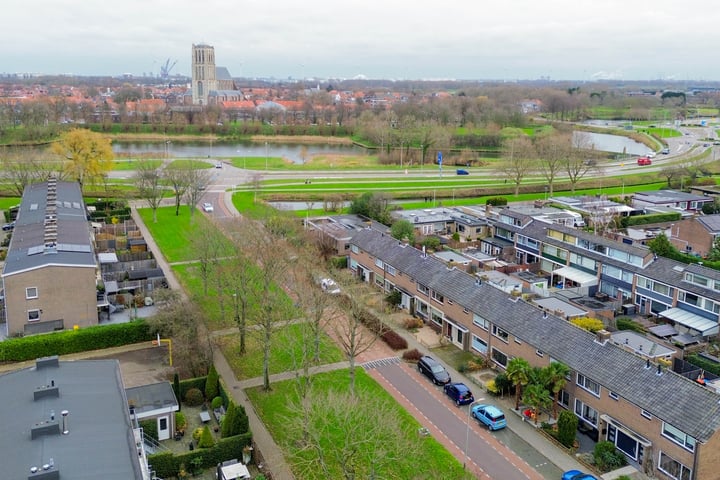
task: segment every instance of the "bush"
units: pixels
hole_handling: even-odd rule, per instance
[[[213,399],[218,396],[219,390],[219,376],[214,366],[215,365],[211,365],[206,380],[204,392],[207,399]]]
[[[627,461],[624,454],[616,449],[615,445],[609,441],[601,441],[596,444],[593,453],[593,458],[597,467],[604,472],[611,471],[626,465]]]
[[[175,412],[175,422],[176,430],[180,431],[184,431],[187,427],[187,420],[183,412],[177,411],[179,412]]]
[[[491,197],[486,200],[486,205],[495,206],[502,206],[507,205],[508,201],[505,197]]]
[[[578,417],[572,412],[566,410],[562,410],[559,415],[557,424],[558,426],[557,440],[567,448],[571,448],[574,444],[576,436],[576,432],[578,423]]]
[[[408,330],[412,330],[420,328],[424,326],[424,322],[420,319],[415,317],[409,317],[404,320],[403,324],[404,328]]]
[[[616,320],[616,325],[618,330],[627,330],[634,331],[640,333],[645,333],[645,329],[639,324],[626,317],[618,317]]]
[[[203,394],[201,390],[197,388],[191,388],[186,392],[185,397],[185,402],[187,406],[195,407],[203,404],[204,400]]]
[[[512,391],[514,391],[514,384],[510,381],[505,373],[501,373],[496,376],[494,383],[497,394],[505,395],[508,394]]]
[[[159,442],[158,435],[157,422],[154,418],[149,420],[143,420],[139,422],[140,427],[143,429],[143,433],[154,440],[154,441]]]
[[[228,409],[222,421],[221,428],[221,434],[223,438],[243,434],[249,432],[249,420],[243,406],[237,405],[231,401],[228,406]]]
[[[410,349],[412,350],[408,350],[403,353],[402,358],[407,361],[416,363],[422,357],[422,353],[416,349]]]
[[[223,400],[222,397],[218,396],[217,396],[213,398],[211,403],[211,407],[213,410],[216,409],[220,408],[223,404]]]
[[[198,448],[209,448],[214,446],[215,442],[211,432],[209,426],[206,425],[202,430],[200,438],[198,442]]]
[[[406,339],[393,330],[386,330],[381,336],[382,340],[391,348],[394,350],[402,350],[407,348],[408,344]]]
[[[595,333],[599,330],[604,329],[604,325],[602,321],[598,319],[589,317],[580,317],[578,318],[574,318],[570,320],[570,324],[571,323],[592,333]]]
[[[198,427],[193,431],[192,436],[193,440],[197,443],[200,439],[203,433],[204,427]]]

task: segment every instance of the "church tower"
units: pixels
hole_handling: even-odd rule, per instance
[[[193,44],[192,49],[192,96],[193,104],[198,105],[207,105],[209,92],[217,89],[216,71],[214,51],[214,47],[209,45],[201,44],[197,45]]]

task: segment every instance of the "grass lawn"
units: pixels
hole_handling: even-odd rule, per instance
[[[419,451],[410,458],[400,458],[394,462],[379,466],[378,478],[419,479],[468,479],[473,477],[463,470],[462,466],[441,444],[431,437],[419,437],[417,432],[421,425],[406,411],[386,391],[361,369],[356,370],[356,388],[370,398],[381,400],[388,404],[394,418],[398,418],[403,425],[407,425],[406,434],[408,444],[417,443]],[[293,464],[293,459],[302,454],[298,450],[296,439],[291,437],[291,429],[287,428],[288,418],[292,413],[288,406],[298,399],[294,380],[273,384],[273,391],[265,392],[260,388],[253,388],[246,391],[256,410],[274,438],[282,448],[286,458],[297,476],[299,469],[298,464]],[[347,369],[315,375],[312,387],[317,391],[346,390],[349,380]],[[325,451],[332,449],[332,445],[342,441],[342,431],[327,431],[322,440]],[[361,444],[356,458],[365,459],[371,455],[375,444]],[[333,463],[328,466],[337,473],[330,478],[341,478],[339,466]],[[308,480],[325,478],[319,470],[316,477],[302,477]],[[332,455],[326,455],[326,461],[332,462]]]
[[[120,160],[116,159],[113,163],[112,171],[131,171],[136,169],[138,164],[138,160],[126,159]],[[162,160],[144,160],[144,163],[149,165],[154,168],[158,168],[162,164]]]
[[[262,376],[262,347],[259,337],[259,331],[251,331],[246,339],[246,352],[242,357],[239,353],[239,335],[226,335],[217,339],[217,343],[233,369],[236,377],[240,380],[258,377]],[[303,329],[307,329],[309,325],[297,324],[291,324],[276,332],[272,343],[270,359],[270,373],[273,374],[300,369],[302,364],[301,360],[303,355]],[[328,336],[322,334],[320,345],[320,363],[325,364],[338,362],[344,360],[344,355]]]
[[[152,221],[152,210],[148,208],[139,208],[138,212],[168,262],[176,262],[192,260],[196,259],[190,239],[203,236],[203,231],[209,228],[213,228],[208,220],[197,210],[191,218],[189,207],[181,204],[178,217],[175,213],[175,207],[161,207],[157,209],[157,224]]]

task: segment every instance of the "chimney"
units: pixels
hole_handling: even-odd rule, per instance
[[[67,418],[69,414],[69,410],[63,410],[62,412],[61,410],[62,420],[62,434],[65,435],[69,434],[68,426],[68,422]]]
[[[646,359],[646,362],[645,369],[650,369],[651,365],[650,364],[650,359],[648,359],[650,358]]]
[[[59,358],[56,354],[55,356],[51,356],[39,358],[36,361],[36,369],[39,370],[48,367],[59,367]]]
[[[611,336],[610,332],[604,329],[603,329],[596,331],[596,342],[604,346],[607,342],[611,337]]]
[[[547,311],[543,311],[543,319],[547,319],[548,318],[548,314]]]
[[[659,362],[657,365],[657,369],[656,374],[658,376],[662,375],[662,366]]]

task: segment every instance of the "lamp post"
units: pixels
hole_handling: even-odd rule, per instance
[[[268,169],[268,143],[266,140],[265,144],[266,162],[266,172]]]
[[[485,400],[484,398],[479,398],[468,405],[468,408],[466,422],[466,436],[464,450],[464,455],[463,468],[465,470],[468,457],[467,454],[469,439],[469,430],[470,414],[473,406]]]

